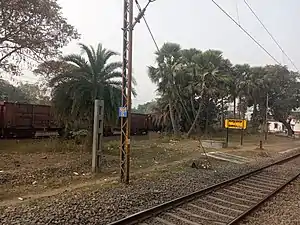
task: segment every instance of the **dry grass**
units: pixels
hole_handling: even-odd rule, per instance
[[[67,186],[77,185],[86,182],[91,182],[97,179],[104,179],[112,177],[117,177],[119,172],[119,137],[104,139],[104,150],[106,162],[106,166],[104,170],[101,174],[94,176],[90,173],[91,165],[91,149],[87,149],[84,144],[79,144],[74,140],[64,140],[53,138],[46,139],[18,140],[0,140],[0,170],[4,171],[0,177],[5,175],[3,182],[0,182],[0,198],[5,199],[9,199],[27,194],[38,193],[50,191],[54,188],[61,188]],[[150,171],[170,165],[187,160],[199,157],[202,152],[199,147],[198,137],[195,137],[196,140],[184,139],[174,139],[172,136],[150,135],[139,137],[132,137],[131,150],[131,166],[132,172]],[[254,149],[259,141],[259,135],[245,135],[245,146],[240,151],[250,149]],[[268,142],[273,144],[280,143],[280,148],[285,148],[287,141],[290,145],[294,140],[288,139],[283,137],[269,136]],[[239,145],[239,134],[232,133],[229,139],[231,143]],[[37,181],[38,185],[32,185],[33,181]],[[212,139],[219,139],[223,137],[217,136]],[[75,171],[79,175],[74,175]]]
[[[84,182],[91,182],[96,179],[103,179],[111,177],[117,177],[119,172],[119,140],[104,141],[105,167],[101,174],[94,176],[90,173],[91,169],[91,149],[87,150],[84,145],[76,144],[76,140],[66,140],[50,138],[49,139],[15,140],[0,140],[0,171],[2,171],[0,175],[0,199],[5,200],[34,193],[35,194],[50,191],[55,188],[77,185]],[[189,149],[185,151],[180,151],[174,146],[174,142],[168,142],[169,138],[161,138],[150,140],[147,136],[132,138],[131,159],[131,166],[132,172],[137,172],[162,166],[182,159],[191,156],[191,152]]]
[[[6,140],[0,140],[0,154],[3,153],[31,153],[52,152],[74,152],[72,151],[81,152],[85,150],[85,149],[84,145],[80,145],[76,144],[74,140],[64,140],[56,138],[48,138],[46,139],[24,139],[16,140],[12,139]]]

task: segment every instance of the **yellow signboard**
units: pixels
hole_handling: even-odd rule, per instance
[[[225,122],[225,128],[234,129],[246,129],[247,125],[247,120],[239,119],[226,119]]]

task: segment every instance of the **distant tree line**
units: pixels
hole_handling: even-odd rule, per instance
[[[1,79],[0,80],[0,101],[5,101],[23,103],[35,104],[39,104],[50,105],[50,96],[47,96],[43,89],[38,86],[40,85],[36,84],[22,83],[18,85],[13,85],[8,82],[8,81]]]
[[[34,73],[44,80],[40,84],[22,84],[15,86],[4,80],[0,80],[0,100],[4,100],[35,103],[50,103],[55,107],[58,117],[67,124],[83,120],[91,127],[93,114],[93,103],[95,99],[103,99],[105,103],[105,123],[116,123],[117,117],[117,110],[121,102],[121,69],[122,63],[114,58],[120,56],[117,52],[107,49],[99,43],[96,48],[84,44],[80,44],[83,54],[61,55],[61,48],[71,41],[80,37],[77,31],[62,15],[61,9],[56,0],[24,0],[14,1],[0,0],[0,74],[21,75],[24,68],[30,69],[35,68]],[[252,67],[248,64],[234,65],[217,50],[182,49],[180,45],[175,43],[165,43],[159,51],[155,53],[156,61],[154,65],[148,66],[148,75],[152,82],[157,85],[158,98],[154,101],[137,107],[133,111],[143,113],[155,113],[153,119],[156,125],[177,135],[181,132],[185,132],[188,136],[195,132],[201,132],[208,133],[218,121],[223,121],[227,114],[226,104],[233,101],[234,107],[233,117],[244,118],[247,107],[253,107],[253,113],[251,123],[253,130],[257,130],[265,121],[267,94],[269,98],[269,113],[277,120],[283,123],[288,130],[289,134],[293,133],[288,119],[292,111],[299,107],[299,74],[282,65],[269,65],[258,67]]]
[[[138,106],[133,108],[132,111],[132,112],[136,113],[147,114],[153,113],[155,110],[156,105],[156,101],[150,101],[152,102],[147,102],[143,104],[139,104]]]
[[[165,43],[156,55],[156,64],[148,67],[148,73],[150,78],[157,86],[157,91],[159,95],[153,112],[157,114],[156,123],[177,135],[180,129],[189,135],[194,132],[208,132],[217,121],[223,121],[227,114],[226,103],[233,102],[234,108],[232,117],[237,118],[244,118],[247,108],[253,106],[253,113],[251,121],[252,129],[257,130],[259,126],[265,122],[267,96],[268,96],[269,113],[274,119],[283,123],[288,130],[290,136],[293,132],[288,119],[292,111],[299,107],[300,93],[299,73],[290,71],[285,66],[277,65],[268,65],[261,67],[252,67],[248,64],[236,65],[232,65],[229,59],[224,58],[221,51],[215,50],[208,50],[203,52],[197,49],[181,49],[180,45],[175,43]],[[235,104],[238,98],[239,105]],[[137,108],[143,108],[142,105]]]

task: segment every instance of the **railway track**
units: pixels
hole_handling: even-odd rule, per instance
[[[274,195],[300,175],[300,168],[298,171],[289,173],[288,178],[284,173],[280,173],[281,169],[289,164],[300,158],[300,153],[294,155],[278,161],[245,174],[225,181],[185,196],[169,201],[157,206],[140,212],[110,224],[111,225],[130,225],[134,224],[147,225],[154,225],[158,224],[165,225],[191,225],[214,224],[221,225],[236,224],[267,200]]]

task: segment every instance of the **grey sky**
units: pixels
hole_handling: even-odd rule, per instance
[[[274,64],[273,60],[267,55],[213,4],[211,0],[157,0],[148,7],[146,17],[160,46],[166,41],[179,43],[184,48],[194,47],[202,50],[211,49],[218,49],[223,51],[225,57],[229,58],[234,63],[247,63],[254,65]],[[65,17],[77,28],[82,35],[82,42],[87,44],[96,45],[99,41],[107,48],[120,52],[122,48],[122,22],[123,0],[59,0]],[[249,4],[254,8],[259,16],[287,53],[294,61],[296,65],[300,68],[300,57],[298,47],[298,41],[300,37],[300,27],[297,22],[300,18],[300,0],[248,0]],[[153,65],[155,48],[144,23],[140,22],[134,32],[134,44],[133,71],[138,83],[137,89],[138,95],[133,101],[134,106],[151,100],[155,97],[155,86],[150,81],[147,75],[147,65]],[[238,7],[240,22],[255,38],[261,42],[278,61],[288,65],[290,69],[294,69],[247,8],[243,0],[215,0],[236,19],[237,15],[236,4]],[[64,48],[64,53],[79,52],[75,42]],[[139,0],[142,7],[148,0]]]

